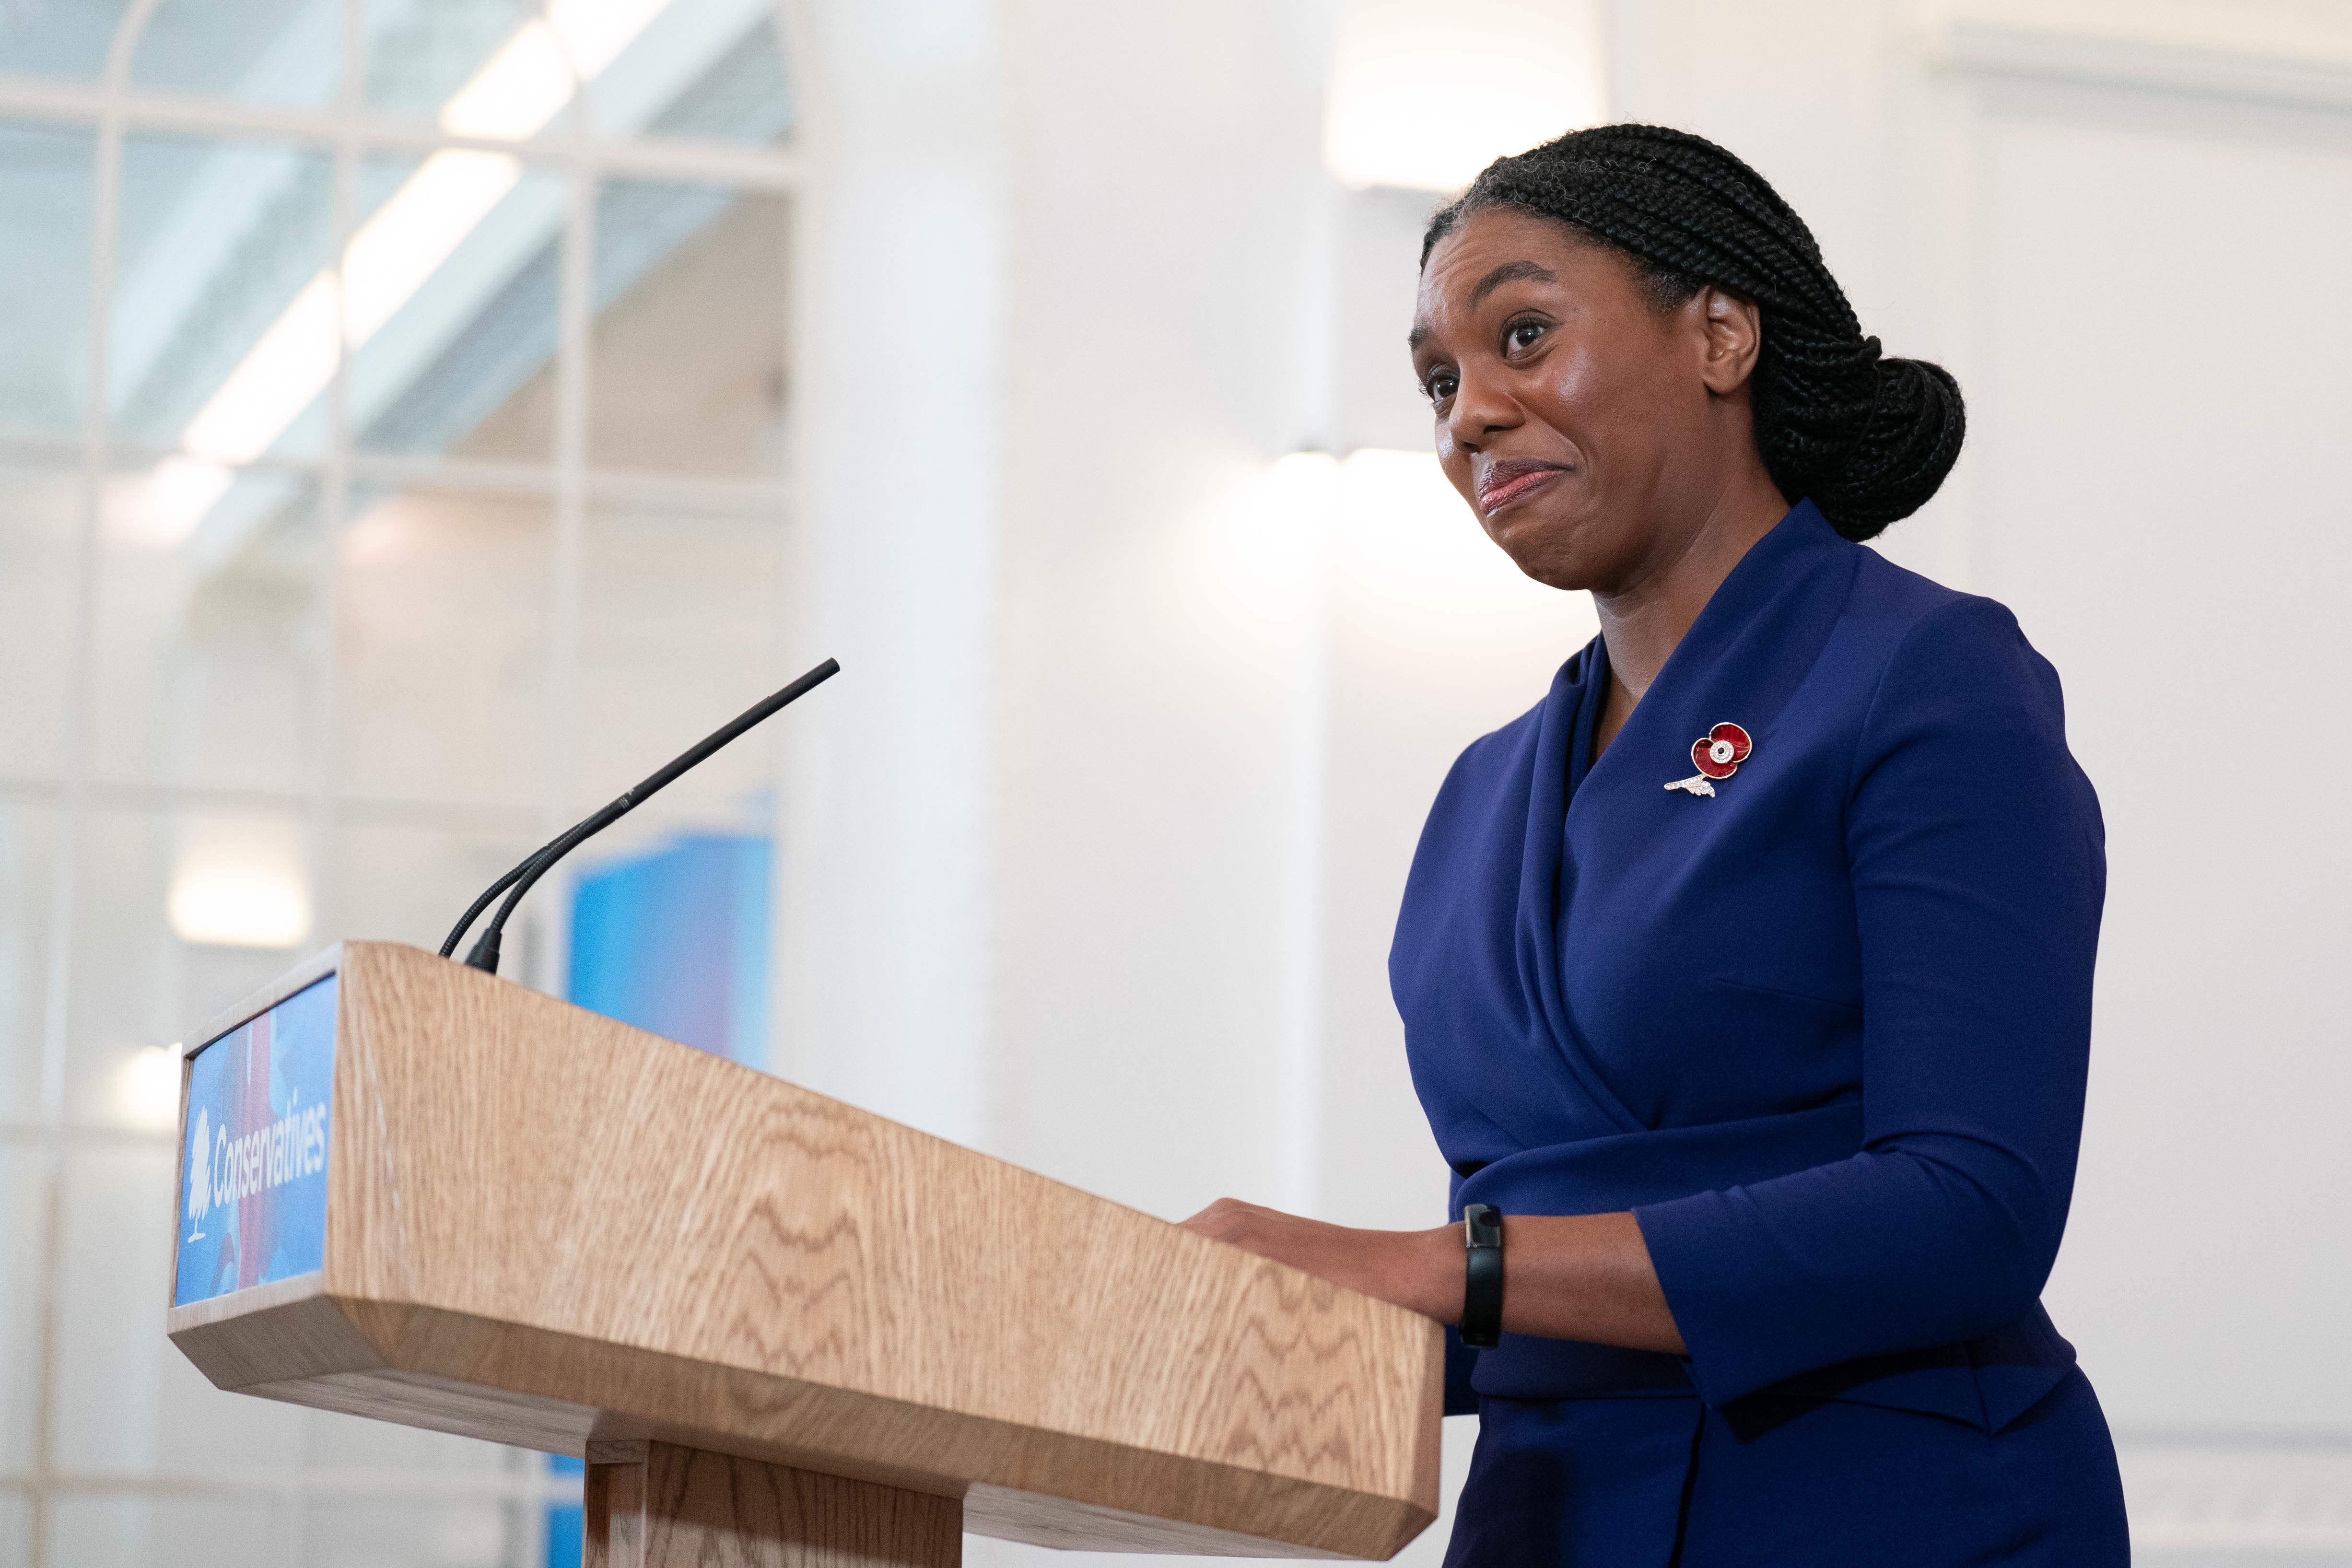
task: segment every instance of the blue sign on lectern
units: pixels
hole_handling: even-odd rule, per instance
[[[330,974],[198,1050],[190,1064],[173,1302],[184,1305],[323,1268],[327,1195],[327,1160],[337,1005],[337,977]]]

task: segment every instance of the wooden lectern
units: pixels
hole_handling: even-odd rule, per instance
[[[203,1033],[184,1070],[181,1247],[169,1335],[217,1387],[585,1458],[588,1562],[594,1564],[954,1564],[964,1531],[1063,1547],[1285,1557],[1389,1558],[1433,1520],[1437,1504],[1443,1344],[1440,1329],[1417,1316],[782,1081],[404,945],[352,942],[323,953]],[[294,1082],[289,1000],[300,994],[333,1039],[310,1101]],[[216,1113],[212,1086],[191,1130],[187,1083],[207,1073],[249,1098]],[[317,1215],[263,1214],[282,1194],[316,1191]]]

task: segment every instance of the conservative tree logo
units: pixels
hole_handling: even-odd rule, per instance
[[[186,1210],[193,1227],[187,1239],[193,1241],[204,1239],[203,1222],[211,1205],[211,1157],[208,1110],[199,1108],[187,1156],[188,1182]]]

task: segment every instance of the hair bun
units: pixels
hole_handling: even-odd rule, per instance
[[[1926,502],[1958,458],[1966,424],[1959,389],[1947,371],[1926,362],[1881,358],[1878,340],[1866,336],[1809,228],[1761,175],[1722,147],[1696,135],[1662,127],[1620,123],[1580,130],[1489,165],[1461,197],[1433,215],[1422,245],[1424,267],[1434,244],[1472,212],[1500,204],[1549,216],[1632,257],[1647,274],[1658,298],[1678,303],[1704,284],[1716,284],[1759,305],[1763,338],[1753,383],[1757,451],[1781,494],[1792,501],[1810,498],[1836,530],[1850,540],[1866,540]]]
[[[1965,435],[1965,405],[1955,378],[1939,365],[1925,361],[1891,357],[1875,359],[1874,390],[1868,409],[1841,459],[1809,477],[1801,488],[1842,535],[1857,540],[1873,537],[1892,522],[1911,514],[1932,497],[1957,460]]]

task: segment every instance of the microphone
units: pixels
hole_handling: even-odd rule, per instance
[[[439,950],[441,957],[449,957],[472,924],[500,893],[511,890],[464,962],[469,966],[495,974],[498,971],[502,929],[524,894],[561,858],[719,750],[839,671],[837,660],[828,659],[753,706],[657,771],[526,858],[482,893],[451,931]]]

